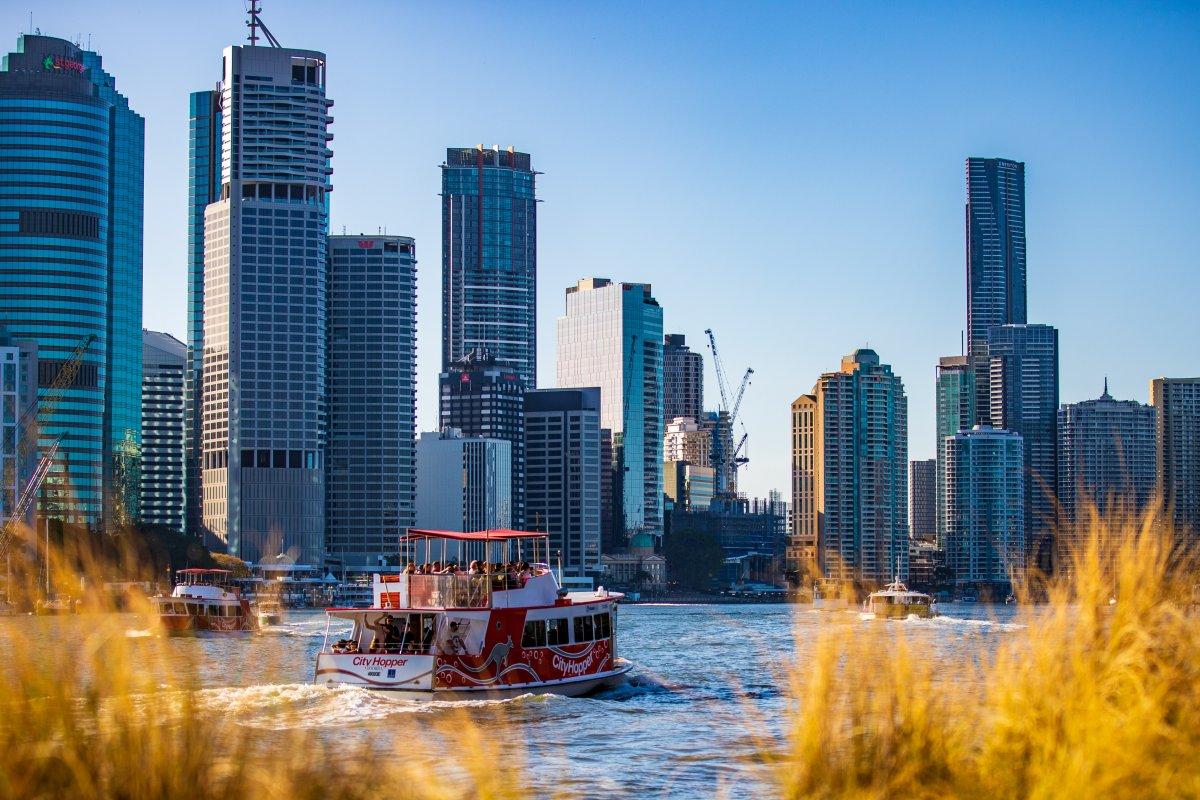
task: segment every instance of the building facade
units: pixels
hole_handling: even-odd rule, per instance
[[[936,540],[936,471],[937,463],[936,459],[914,460],[909,462],[908,489],[909,533],[912,538],[931,542]]]
[[[1054,495],[1057,488],[1057,416],[1059,401],[1058,331],[1052,325],[1029,324],[991,327],[988,332],[990,416],[992,426],[1020,434],[1023,440],[1026,464],[1025,487],[1025,532],[1030,558],[1043,570],[1052,570],[1053,539],[1057,510]]]
[[[515,370],[526,388],[537,387],[536,337],[537,241],[537,207],[534,172],[529,154],[480,146],[473,148],[449,148],[442,168],[442,365],[445,369],[474,350],[487,351],[498,361]]]
[[[525,499],[526,528],[549,533],[550,552],[560,554],[564,574],[581,577],[601,570],[601,484],[600,389],[594,388],[546,389],[526,392],[524,402]]]
[[[325,551],[325,506],[328,217],[332,151],[328,147],[331,102],[325,94],[326,58],[321,52],[278,47],[235,46],[224,49],[220,86],[220,188],[218,198],[205,207],[201,406],[201,457],[203,525],[210,542],[251,563],[285,552],[300,563],[319,563]]]
[[[728,498],[738,496],[736,457],[732,426],[729,412],[725,410],[703,412],[699,420],[700,428],[708,434],[711,445],[710,463],[715,471],[716,479],[716,494]]]
[[[0,417],[0,479],[4,483],[0,489],[0,527],[7,524],[18,501],[33,475],[38,459],[36,421],[37,407],[37,342],[29,340],[14,340],[0,324],[0,405],[5,411]],[[32,529],[37,509],[34,503],[19,521]]]
[[[664,336],[663,359],[663,402],[664,420],[668,421],[681,417],[699,420],[703,411],[703,384],[704,370],[702,353],[690,351],[686,343],[686,337],[681,334],[668,334]]]
[[[1200,538],[1200,378],[1163,378],[1152,379],[1150,386],[1150,403],[1157,409],[1156,430],[1156,456],[1158,484],[1158,494],[1168,509],[1179,536],[1193,544]]]
[[[943,455],[943,445],[945,438],[964,430],[969,430],[977,423],[975,374],[967,356],[940,357],[935,376],[935,425],[936,483],[935,488],[936,542],[940,543],[946,529],[944,510],[945,467]]]
[[[1058,410],[1057,495],[1064,522],[1070,525],[1086,521],[1086,509],[1093,505],[1102,513],[1109,509],[1125,509],[1136,513],[1146,509],[1154,496],[1156,481],[1156,408],[1133,401],[1117,401],[1109,395],[1106,381],[1104,392],[1097,399],[1062,405]]]
[[[185,530],[185,492],[184,469],[185,447],[184,414],[184,393],[187,370],[187,346],[167,333],[144,330],[142,361],[142,419],[141,520],[144,524],[165,526],[179,532]]]
[[[994,587],[998,591],[1006,591],[1024,577],[1026,564],[1025,515],[1025,462],[1022,437],[1018,434],[981,425],[947,437],[943,443],[947,477],[945,501],[948,526],[944,547],[947,565],[954,573],[956,584]]]
[[[788,573],[803,575],[812,569],[829,580],[886,583],[895,575],[906,578],[908,553],[907,470],[907,402],[902,382],[873,350],[860,349],[842,359],[841,370],[821,375],[811,394],[799,397],[792,405],[793,487],[794,528],[789,553]]]
[[[462,431],[464,436],[503,439],[511,444],[511,497],[506,501],[513,526],[524,528],[527,523],[526,512],[524,408],[525,386],[519,372],[510,365],[498,362],[487,350],[473,350],[446,368],[439,377],[439,418],[441,428],[452,428]]]
[[[505,440],[477,437],[464,437],[460,430],[446,429],[440,432],[422,432],[417,444],[416,526],[423,529],[459,531],[475,531],[512,527],[507,504],[510,494],[511,444]]]
[[[640,530],[661,536],[663,515],[661,474],[663,422],[662,407],[662,309],[652,295],[650,284],[616,283],[604,278],[587,278],[566,290],[566,314],[557,320],[557,382],[560,387],[600,386],[601,392],[601,426],[612,431],[615,474],[618,478],[625,539]]]
[[[686,461],[668,460],[663,462],[663,489],[665,497],[671,502],[672,508],[694,512],[707,511],[713,501],[715,490],[715,471],[710,467],[696,465]]]
[[[344,566],[363,567],[377,564],[380,557],[396,554],[400,535],[415,523],[416,462],[415,441],[416,388],[416,308],[417,274],[414,239],[400,236],[329,236],[327,310],[328,340],[328,451],[326,475],[326,553]]]
[[[688,462],[699,467],[711,467],[712,445],[710,431],[703,429],[695,419],[687,417],[678,417],[668,420],[664,437],[664,461]]]
[[[141,426],[141,347],[144,121],[116,89],[115,78],[104,70],[100,56],[59,38],[24,34],[0,66],[0,255],[12,268],[0,272],[0,313],[11,337],[37,343],[39,386],[49,386],[78,345],[95,336],[83,356],[83,363],[54,415],[39,415],[40,448],[63,437],[39,507],[40,515],[97,527],[126,524],[139,514]]]

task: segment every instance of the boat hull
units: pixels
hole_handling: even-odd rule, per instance
[[[931,605],[919,604],[906,605],[902,604],[890,604],[873,607],[870,611],[878,619],[905,619],[912,616],[920,618],[929,618],[935,615]]]

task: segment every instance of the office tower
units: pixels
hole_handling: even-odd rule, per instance
[[[144,121],[116,89],[115,79],[103,69],[100,56],[59,38],[25,34],[0,66],[0,163],[0,247],[6,260],[20,267],[0,273],[0,309],[12,337],[37,342],[40,386],[48,386],[79,344],[94,335],[77,375],[54,414],[39,414],[41,447],[63,436],[40,513],[66,522],[102,526],[127,523],[137,518],[141,435],[141,341]]]
[[[691,351],[686,344],[686,337],[681,334],[668,334],[664,337],[663,358],[663,400],[664,420],[669,421],[679,417],[687,417],[697,421],[703,413],[703,357],[701,353]]]
[[[163,525],[181,533],[185,527],[184,482],[184,390],[187,362],[187,347],[168,333],[143,330],[142,378],[142,428],[143,436],[141,482],[141,522],[150,525]]]
[[[204,318],[205,212],[208,205],[220,199],[222,180],[221,160],[223,123],[221,109],[221,92],[214,90],[192,92],[189,98],[189,149],[187,287],[188,296],[187,309],[188,368],[185,386],[185,528],[187,534],[199,538],[203,536],[203,510],[201,461],[203,424],[202,401],[202,380],[204,360],[203,336]]]
[[[219,197],[204,209],[203,373],[201,378],[203,527],[212,542],[253,563],[285,552],[301,563],[320,563],[325,545],[325,446],[327,329],[326,312],[328,213],[331,167],[329,100],[325,96],[326,59],[317,51],[250,45],[225,48],[219,89],[221,114]]]
[[[1111,506],[1137,511],[1145,509],[1154,494],[1156,479],[1156,408],[1133,401],[1118,401],[1109,396],[1106,380],[1104,390],[1099,398],[1061,406],[1058,411],[1057,495],[1065,523],[1071,524],[1087,521],[1086,508],[1094,504],[1102,513]]]
[[[526,389],[537,387],[536,348],[537,224],[535,177],[529,154],[480,146],[473,148],[448,148],[442,170],[443,281],[442,286],[442,364],[443,370],[474,350],[487,350],[498,361],[515,369]]]
[[[906,578],[908,554],[907,503],[907,402],[902,382],[873,350],[861,349],[843,358],[840,371],[821,375],[811,394],[802,396],[792,403],[793,491],[795,522],[788,571],[803,575],[814,566],[803,561],[810,553],[820,574],[831,580],[885,583],[895,575]]]
[[[936,459],[909,461],[908,488],[909,530],[911,538],[926,541],[934,541],[936,537]]]
[[[1023,441],[1019,434],[981,425],[947,437],[944,444],[947,477],[945,501],[948,524],[944,546],[947,564],[954,571],[956,584],[990,587],[1005,592],[1024,575],[1027,548],[1025,538],[1025,463]]]
[[[1057,414],[1059,402],[1058,330],[1050,325],[1030,324],[991,327],[988,332],[990,416],[992,426],[1018,433],[1023,437],[1027,472],[1025,478],[1026,543],[1029,548],[1028,554],[1040,569],[1052,569],[1053,532],[1057,511],[1054,498],[1057,482]]]
[[[716,473],[716,494],[724,497],[735,497],[737,493],[737,469],[734,460],[734,444],[732,427],[729,412],[725,410],[703,412],[699,420],[700,428],[708,433],[712,448],[710,462]]]
[[[460,430],[446,429],[440,432],[423,432],[417,444],[416,526],[423,529],[459,531],[474,531],[511,528],[508,507],[510,494],[511,444],[504,440],[480,437],[464,437]]]
[[[33,475],[39,458],[36,425],[30,423],[35,421],[37,397],[37,342],[30,340],[14,340],[0,322],[0,406],[5,410],[0,419],[0,480],[4,481],[0,489],[0,527],[7,524],[14,508]],[[32,529],[35,520],[36,504],[33,504],[19,521]]]
[[[939,545],[946,530],[946,521],[944,515],[944,442],[947,436],[951,436],[963,430],[970,430],[976,423],[976,375],[966,356],[949,356],[940,358],[936,369],[935,388],[936,439],[935,443],[936,469],[935,501],[936,525],[936,541]],[[983,379],[986,385],[986,374]]]
[[[783,554],[786,541],[783,518],[768,504],[741,498],[716,498],[708,508],[691,510],[676,505],[671,518],[671,535],[691,533],[705,533],[713,535],[724,550],[727,559],[754,554],[777,558]]]
[[[966,206],[967,302],[967,353],[976,375],[986,376],[988,361],[988,330],[995,326],[1026,323],[1026,263],[1024,163],[1005,159],[971,157],[966,162],[967,199]],[[976,382],[976,418],[986,423],[990,405],[986,378]]]
[[[1193,545],[1200,536],[1200,378],[1163,378],[1152,379],[1150,386],[1150,402],[1157,410],[1156,451],[1158,494],[1171,514],[1177,534]]]
[[[603,278],[586,278],[566,290],[566,312],[557,323],[557,381],[560,387],[601,386],[601,424],[612,431],[615,470],[620,482],[619,492],[623,519],[621,531],[626,538],[641,530],[658,536],[662,531],[662,309],[653,297],[648,284],[614,282]]]
[[[509,365],[500,363],[487,350],[473,350],[446,367],[439,377],[439,418],[441,427],[459,429],[464,436],[502,439],[511,443],[511,496],[507,501],[511,524],[520,529],[527,525],[525,476],[526,468],[523,407],[526,388],[519,373]]]
[[[715,471],[710,467],[697,465],[686,461],[666,460],[663,464],[663,492],[676,509],[691,511],[703,511],[708,509],[713,502],[715,489]]]
[[[621,483],[616,471],[612,431],[602,427],[600,431],[600,493],[601,515],[600,527],[601,537],[601,553],[615,552],[624,546],[623,519],[620,491]]]
[[[550,552],[560,554],[563,574],[583,576],[601,569],[600,412],[601,399],[599,388],[575,389],[546,389],[527,392],[524,399],[525,473],[527,528],[549,533]],[[559,566],[559,556],[555,556],[554,565]]]
[[[668,421],[664,438],[664,461],[688,462],[700,467],[710,467],[712,452],[711,434],[697,423],[695,419],[687,417],[676,417]]]
[[[328,452],[326,476],[326,553],[344,567],[367,567],[397,552],[399,535],[415,524],[416,287],[417,277],[414,239],[401,236],[329,236],[327,310],[328,342]]]

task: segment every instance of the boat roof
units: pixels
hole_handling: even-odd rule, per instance
[[[541,532],[523,531],[508,529],[491,529],[471,532],[436,530],[409,528],[407,533],[399,538],[401,542],[412,541],[423,539],[444,539],[460,541],[501,541],[526,538],[547,538],[549,533]]]
[[[232,574],[231,570],[211,568],[187,568],[183,569],[177,570],[177,574]]]

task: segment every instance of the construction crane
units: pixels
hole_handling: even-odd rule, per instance
[[[705,329],[712,355],[723,409],[729,414],[728,425],[731,438],[734,425],[740,422],[740,407],[754,370],[749,366],[743,375],[738,391],[732,402],[730,400],[729,383],[724,365],[712,329]],[[730,448],[728,452],[722,452],[722,463],[717,464],[717,494],[727,496],[734,494],[730,482],[736,483],[736,470],[749,461],[747,456],[741,454],[748,438],[743,422],[742,427],[743,435],[736,447]],[[719,414],[714,435],[721,436]]]

